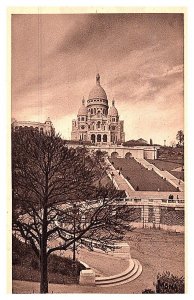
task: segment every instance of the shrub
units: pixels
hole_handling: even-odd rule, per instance
[[[38,270],[39,268],[39,262],[37,258],[33,258],[32,257],[31,262],[30,264],[33,269]]]
[[[179,277],[172,274],[168,271],[164,272],[162,274],[158,273],[157,278],[157,282],[153,284],[156,286],[156,291],[150,289],[146,289],[142,291],[142,294],[151,294],[155,293],[160,294],[183,294],[184,292],[184,277]]]
[[[167,271],[162,274],[159,273],[157,276],[156,291],[156,293],[160,293],[162,294],[166,293],[171,294],[180,294],[184,293],[184,277],[179,277],[174,275]]]

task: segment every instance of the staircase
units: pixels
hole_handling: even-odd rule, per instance
[[[135,190],[134,189],[132,186],[125,178],[121,173],[119,175],[119,171],[115,169],[113,165],[110,163],[108,159],[107,160],[106,162],[109,167],[109,170],[107,170],[107,174],[112,181],[116,188],[120,190],[125,190],[125,191],[127,195],[127,198],[130,193],[130,192]]]
[[[105,287],[116,286],[120,285],[125,284],[134,280],[140,276],[142,272],[142,266],[138,260],[134,259],[130,259],[129,262],[129,267],[123,272],[119,274],[107,277],[96,277],[95,282],[97,286]]]

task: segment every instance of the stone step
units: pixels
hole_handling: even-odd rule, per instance
[[[104,278],[100,278],[102,277],[96,279],[96,285],[104,287],[110,286],[114,286],[124,284],[131,281],[135,279],[140,275],[142,271],[142,267],[138,260],[134,259],[131,259],[130,261],[130,265],[127,269],[127,270],[120,274]],[[133,260],[133,264],[132,262]]]
[[[107,280],[112,280],[116,279],[120,277],[122,277],[126,275],[134,269],[135,264],[133,259],[130,259],[129,262],[129,266],[126,270],[121,273],[110,276],[102,277],[97,278],[96,281],[97,282],[101,283],[102,282],[106,281],[107,283]]]

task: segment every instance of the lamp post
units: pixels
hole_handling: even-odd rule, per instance
[[[76,234],[75,236],[76,226],[76,216],[77,208],[76,204],[73,204],[73,261],[74,263],[76,258],[75,256],[76,246],[75,242],[75,238]]]

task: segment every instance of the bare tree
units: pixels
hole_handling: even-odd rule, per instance
[[[31,131],[25,132],[18,131],[12,133],[12,192],[13,214],[13,230],[17,232],[19,236],[29,243],[40,261],[40,293],[48,293],[48,273],[47,268],[48,256],[56,251],[66,250],[73,247],[74,253],[77,246],[83,244],[89,248],[100,247],[104,250],[113,249],[118,240],[122,240],[126,231],[133,230],[130,222],[135,219],[133,209],[126,205],[118,205],[115,199],[120,197],[119,192],[113,187],[112,183],[105,186],[102,185],[102,180],[106,173],[102,152],[90,153],[84,148],[68,149],[64,141],[57,135],[48,136]]]

